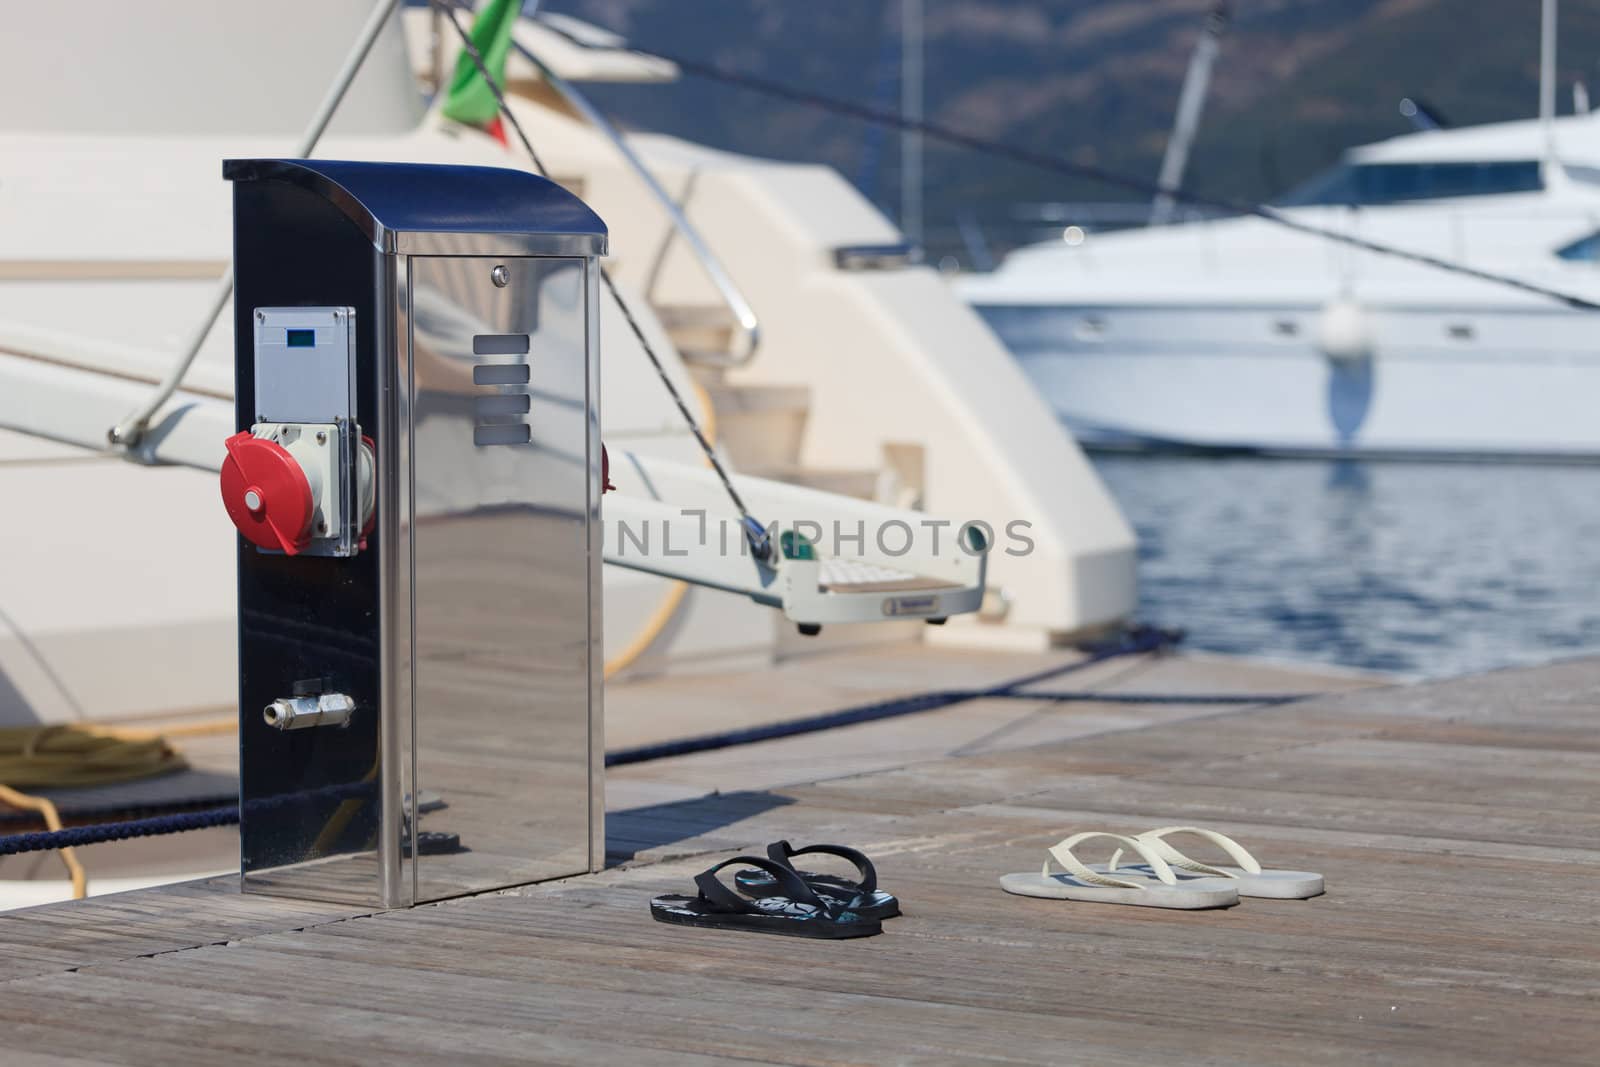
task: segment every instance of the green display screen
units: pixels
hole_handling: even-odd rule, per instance
[[[316,347],[315,329],[289,329],[286,331],[287,337],[287,346],[298,348]]]

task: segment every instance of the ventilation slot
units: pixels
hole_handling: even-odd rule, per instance
[[[530,380],[530,367],[526,364],[480,364],[473,367],[473,380],[476,385],[526,385]]]
[[[473,336],[473,355],[526,355],[530,350],[530,339],[528,334],[487,334]]]
[[[528,444],[531,440],[531,429],[526,422],[479,424],[474,429],[474,444],[479,446]]]
[[[476,414],[481,422],[509,416],[519,416],[529,414],[531,407],[531,398],[527,393],[484,396],[476,399]]]

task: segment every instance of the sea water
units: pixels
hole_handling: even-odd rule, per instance
[[[1600,651],[1600,466],[1329,461],[1108,455],[1095,457],[1095,465],[1134,526],[1140,541],[1140,619],[1187,630],[1185,647],[1244,655],[1309,660],[1432,678]]]

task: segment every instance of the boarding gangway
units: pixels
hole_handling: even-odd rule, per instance
[[[751,511],[773,536],[768,559],[758,559],[745,538],[743,523],[712,471],[683,461],[620,451],[609,464],[617,491],[604,494],[606,563],[740,595],[779,610],[807,633],[824,624],[944,619],[977,611],[984,595],[988,541],[982,529],[927,514],[766,479],[732,474],[732,482]],[[0,328],[0,427],[83,447],[103,449],[105,428],[148,396],[150,384],[128,375],[99,372],[78,343],[32,330]],[[157,413],[137,448],[124,453],[133,461],[218,471],[225,455],[220,443],[235,430],[230,383],[201,381],[180,390]],[[154,369],[162,355],[151,351],[146,362]]]

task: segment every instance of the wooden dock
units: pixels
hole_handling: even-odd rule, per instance
[[[0,915],[0,1013],[5,1063],[694,1063],[1215,1062],[1263,1064],[1377,1062],[1590,1063],[1600,1048],[1600,659],[1406,687],[1233,661],[1147,658],[1110,662],[1038,687],[1113,693],[1330,691],[1295,704],[1215,706],[979,700],[903,719],[623,768],[609,777],[611,869],[593,876],[386,914],[238,895],[231,882],[197,883]],[[1080,828],[1132,831],[1170,822],[1207,824],[1239,837],[1271,865],[1324,871],[1330,892],[1315,901],[1250,900],[1224,911],[1190,913],[1014,898],[997,889],[999,874],[1038,868],[1044,847]],[[779,839],[847,842],[869,851],[907,911],[876,938],[830,943],[682,929],[652,922],[647,902],[719,859]],[[1027,673],[1053,658],[910,647],[874,650],[742,677],[668,680],[618,688],[608,695],[613,747],[727,726],[729,718],[808,714],[918,689],[985,685]]]

